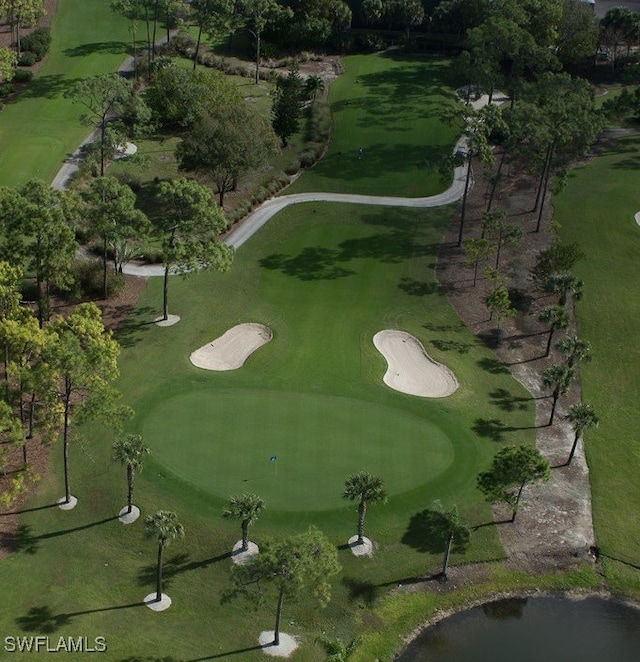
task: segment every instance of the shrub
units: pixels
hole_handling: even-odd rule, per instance
[[[51,36],[49,28],[43,27],[45,28],[38,28],[28,35],[22,38],[21,42],[21,46],[25,51],[29,51],[35,54],[37,61],[41,60],[49,51],[51,42]]]
[[[78,261],[75,266],[76,273],[76,277],[79,288],[78,295],[92,297],[97,296],[101,297],[103,293],[103,266],[101,261],[88,261]],[[115,296],[119,294],[123,291],[126,284],[126,277],[122,274],[116,273],[110,264],[107,274],[107,288],[108,296]]]
[[[326,143],[329,139],[331,132],[331,128],[332,124],[331,115],[328,104],[323,99],[317,99],[309,106],[308,111],[306,131],[306,137],[308,141],[316,143]]]
[[[29,70],[25,70],[17,69],[14,74],[13,82],[18,83],[27,83],[31,81],[33,77],[33,72]]]
[[[12,82],[6,82],[2,84],[0,84],[0,97],[9,95],[10,94],[14,91],[14,86]]]
[[[300,162],[298,158],[295,158],[285,164],[284,169],[285,173],[290,176],[296,174],[300,168]]]
[[[24,51],[20,57],[18,63],[19,66],[29,67],[34,65],[38,60],[36,54],[30,51]]]

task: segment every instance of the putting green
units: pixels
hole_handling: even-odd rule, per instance
[[[427,420],[391,407],[349,398],[316,394],[239,389],[222,391],[205,389],[186,393],[167,400],[150,411],[143,424],[143,436],[152,447],[155,459],[184,481],[223,498],[235,493],[250,491],[260,494],[271,508],[279,510],[328,510],[345,505],[340,497],[345,477],[350,473],[366,470],[382,477],[391,496],[410,490],[435,478],[450,466],[454,458],[453,445],[444,432]]]

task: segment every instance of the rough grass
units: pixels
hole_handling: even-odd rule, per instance
[[[34,178],[51,181],[65,160],[78,146],[91,130],[78,121],[82,112],[79,106],[64,98],[64,92],[77,80],[91,76],[115,71],[125,58],[129,48],[128,22],[109,11],[109,4],[98,0],[60,0],[51,26],[52,38],[51,49],[46,62],[23,94],[0,113],[0,143],[3,147],[0,162],[0,185],[15,186]]]
[[[587,256],[574,270],[585,282],[585,294],[577,309],[580,336],[592,343],[594,360],[581,369],[583,399],[593,404],[600,417],[600,426],[586,432],[586,448],[592,486],[594,519],[598,546],[603,554],[640,566],[640,531],[636,515],[640,507],[640,493],[637,488],[637,477],[640,470],[640,443],[637,432],[640,426],[640,370],[640,349],[637,340],[640,323],[640,273],[638,269],[638,256],[640,249],[640,229],[633,216],[640,210],[637,190],[640,138],[637,134],[620,141],[587,166],[573,171],[566,190],[554,200],[563,240],[578,242]]]

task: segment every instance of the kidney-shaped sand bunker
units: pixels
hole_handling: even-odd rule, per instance
[[[420,341],[410,334],[399,330],[384,330],[377,333],[373,338],[374,345],[387,361],[388,367],[383,380],[389,387],[400,392],[421,397],[437,398],[451,395],[458,387],[458,383],[452,371],[445,366],[435,361],[428,355]]]
[[[207,370],[222,371],[232,370],[240,368],[254,351],[271,340],[273,336],[271,329],[264,325],[257,323],[243,323],[230,328],[221,336],[204,346],[194,351],[190,356],[190,361],[196,366]]]

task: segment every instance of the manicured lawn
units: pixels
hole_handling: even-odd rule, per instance
[[[8,104],[0,114],[0,144],[3,148],[0,163],[0,185],[15,186],[34,178],[51,181],[67,156],[75,150],[91,129],[79,122],[81,109],[63,97],[65,90],[76,80],[94,75],[115,71],[125,58],[130,47],[128,23],[111,12],[108,3],[101,0],[60,0],[51,28],[52,34],[51,51],[46,62],[26,91],[16,102]]]
[[[398,53],[389,52],[385,54],[349,56],[344,58],[345,72],[331,85],[329,99],[334,121],[334,133],[328,154],[291,188],[292,192],[317,190],[382,195],[395,195],[413,197],[432,195],[445,189],[451,183],[450,174],[442,176],[440,168],[451,153],[460,131],[441,122],[441,114],[447,105],[453,103],[455,96],[446,86],[454,86],[448,62],[431,58],[418,58]],[[363,154],[359,157],[358,148],[363,148]]]
[[[580,336],[590,341],[593,347],[593,361],[581,369],[583,399],[596,407],[601,419],[599,428],[586,433],[586,447],[592,486],[594,519],[598,544],[603,553],[639,566],[640,562],[640,529],[637,517],[640,507],[640,494],[637,477],[640,471],[640,441],[637,436],[640,425],[640,348],[637,341],[640,324],[640,272],[638,268],[640,249],[640,229],[633,216],[640,210],[640,201],[637,197],[640,137],[636,135],[625,139],[586,167],[573,171],[566,189],[554,202],[563,240],[578,242],[587,256],[574,270],[585,282],[585,294],[577,309]]]

